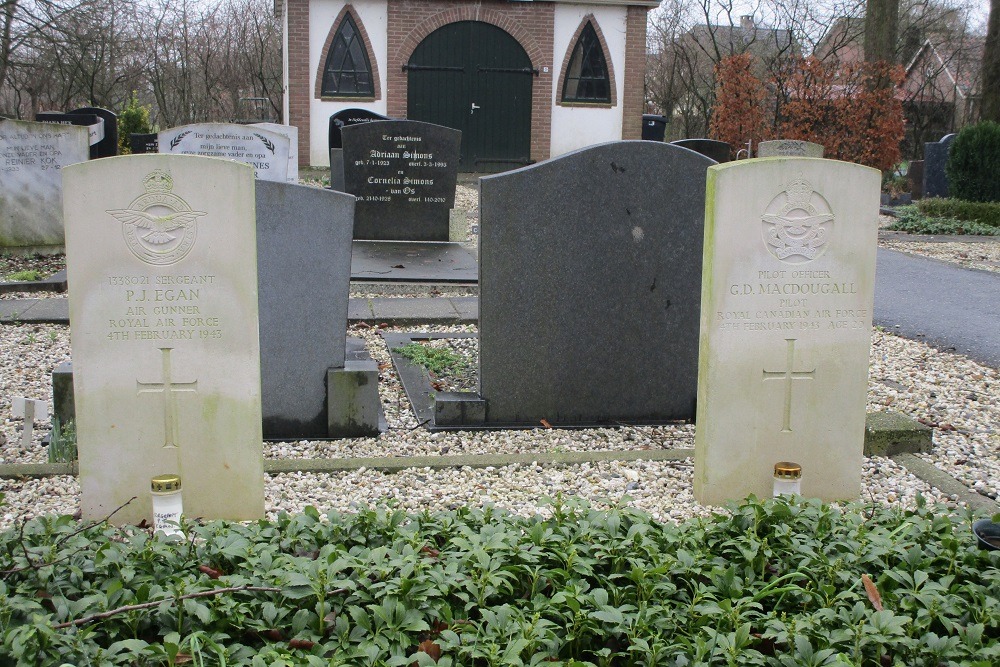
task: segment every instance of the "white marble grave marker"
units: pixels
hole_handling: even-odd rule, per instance
[[[793,460],[803,466],[802,495],[828,500],[857,498],[860,490],[874,284],[880,172],[857,164],[810,158],[770,158],[709,167],[706,206],[705,251],[703,268],[694,493],[700,503],[719,504],[754,494],[761,498],[771,496],[774,463]]]
[[[158,150],[160,154],[196,155],[229,159],[249,164],[254,167],[256,179],[286,182],[288,175],[290,140],[289,135],[277,133],[263,127],[226,123],[200,123],[171,128],[158,133]]]
[[[237,162],[204,157],[148,154],[104,159],[64,169],[68,279],[74,284],[69,303],[83,516],[100,519],[135,495],[137,499],[112,519],[120,524],[152,519],[150,478],[172,472],[181,475],[186,516],[250,520],[263,515],[263,486],[254,187],[253,169]]]
[[[87,161],[89,157],[88,133],[86,128],[78,126],[16,120],[0,118],[0,239],[0,246],[42,250],[47,247],[59,247],[64,243],[61,169],[70,164]]]
[[[32,441],[34,422],[37,420],[45,420],[48,416],[48,405],[47,401],[22,397],[12,397],[12,417],[20,417],[24,420],[22,432],[21,449],[28,449]]]
[[[287,169],[286,182],[298,184],[298,127],[276,123],[265,122],[251,124],[250,127],[262,128],[287,137],[289,141],[288,154],[288,164]]]

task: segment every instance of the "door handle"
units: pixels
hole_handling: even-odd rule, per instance
[[[470,115],[473,114],[476,109],[480,109],[481,107],[473,102],[474,103],[471,103]]]

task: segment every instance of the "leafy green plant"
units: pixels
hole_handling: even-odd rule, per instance
[[[917,201],[917,209],[924,215],[930,217],[946,217],[964,221],[974,222],[994,227],[1000,227],[1000,202],[974,202],[948,198],[928,198]]]
[[[150,119],[151,108],[140,104],[137,98],[137,92],[133,91],[128,103],[121,111],[118,117],[119,139],[119,154],[125,155],[132,153],[129,141],[130,134],[137,133],[150,133],[152,129]]]
[[[6,280],[10,282],[33,282],[42,280],[43,276],[39,271],[31,269],[26,270],[22,270],[11,273],[6,276]]]
[[[52,428],[48,448],[48,459],[50,463],[59,462],[74,462],[77,458],[77,440],[75,428],[75,422],[71,420],[61,425],[58,416],[52,416]]]
[[[457,370],[467,362],[462,356],[446,348],[430,347],[414,341],[404,346],[392,349],[412,362],[423,367],[434,374],[442,374]]]
[[[984,121],[963,128],[955,139],[951,147],[945,170],[948,178],[950,196],[957,199],[978,202],[1000,202],[1000,179],[996,178],[1000,170],[1000,124],[992,121]]]
[[[886,228],[893,231],[901,231],[919,234],[946,235],[958,235],[963,234],[993,236],[1000,235],[1000,227],[989,226],[976,222],[965,221],[947,217],[930,217],[922,214],[916,205],[896,208],[896,220]]]
[[[80,524],[69,517],[41,517],[0,534],[0,661],[55,667],[73,656],[73,664],[176,665],[571,665],[582,667],[609,665],[995,665],[1000,661],[1000,553],[974,548],[969,514],[922,505],[912,512],[876,506],[840,508],[802,499],[748,500],[709,517],[677,525],[659,523],[639,511],[621,507],[599,512],[581,501],[555,498],[548,516],[519,517],[491,507],[409,515],[388,507],[362,508],[355,514],[306,512],[243,524],[223,522],[185,525],[188,539],[152,537],[144,530]]]

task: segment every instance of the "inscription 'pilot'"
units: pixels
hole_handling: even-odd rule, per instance
[[[200,289],[181,289],[151,290],[143,289],[141,290],[126,290],[125,294],[127,302],[143,302],[147,301],[158,302],[191,301],[196,300],[200,298]]]

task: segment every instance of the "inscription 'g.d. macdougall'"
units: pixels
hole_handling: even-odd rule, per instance
[[[730,294],[735,296],[756,295],[824,295],[847,294],[857,294],[859,290],[855,282],[846,283],[822,282],[820,283],[752,283],[731,284],[729,288]]]

